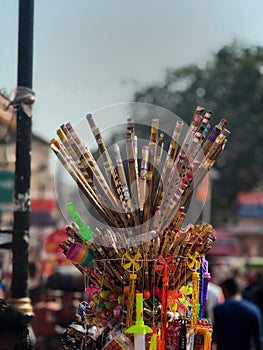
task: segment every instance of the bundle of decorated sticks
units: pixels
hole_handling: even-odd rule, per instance
[[[127,119],[126,145],[124,149],[115,144],[114,149],[115,159],[112,159],[100,131],[91,113],[85,117],[96,139],[103,166],[99,167],[88,146],[83,143],[70,123],[61,126],[57,131],[58,139],[51,139],[50,147],[86,197],[97,211],[108,226],[97,227],[89,241],[82,240],[79,227],[73,225],[68,228],[69,239],[61,245],[66,255],[69,248],[76,241],[88,246],[93,254],[92,268],[97,273],[89,274],[92,282],[100,285],[104,284],[109,289],[116,290],[116,286],[125,284],[129,275],[125,276],[123,257],[128,251],[131,265],[135,265],[133,258],[139,252],[141,257],[136,259],[143,267],[137,274],[137,285],[140,290],[147,289],[154,284],[161,285],[160,278],[156,278],[154,267],[156,259],[160,256],[166,257],[173,256],[176,269],[169,283],[172,288],[177,289],[182,285],[185,277],[190,274],[189,260],[194,259],[195,255],[202,256],[210,249],[215,239],[215,233],[211,225],[204,223],[182,227],[185,214],[185,208],[196,187],[207,174],[224,148],[230,133],[226,128],[226,120],[222,119],[209,133],[211,113],[198,105],[195,111],[192,121],[183,140],[180,140],[184,123],[177,120],[167,153],[163,151],[164,135],[159,129],[159,119],[153,119],[150,134],[149,144],[142,147],[140,158],[133,119]],[[76,263],[77,267],[84,273],[92,270]],[[124,166],[124,158],[127,162],[128,170]]]

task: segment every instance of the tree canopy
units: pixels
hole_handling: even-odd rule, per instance
[[[147,87],[135,93],[134,100],[138,102],[145,102],[164,107],[178,115],[188,124],[197,105],[203,106],[206,110],[210,109],[214,112],[215,118],[211,120],[211,124],[215,124],[222,118],[228,119],[227,128],[232,132],[225,150],[216,163],[215,167],[219,172],[219,178],[213,182],[213,193],[212,220],[214,224],[222,224],[235,218],[235,200],[237,192],[255,190],[262,188],[263,152],[262,142],[263,138],[263,47],[257,47],[242,48],[236,42],[231,45],[224,47],[218,51],[207,65],[203,68],[193,65],[177,69],[167,69],[164,81],[159,85]]]

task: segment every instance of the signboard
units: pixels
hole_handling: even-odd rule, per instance
[[[0,212],[12,210],[13,208],[13,204],[14,184],[14,172],[12,172],[7,170],[4,170],[0,171]]]
[[[54,211],[56,207],[56,203],[55,198],[31,198],[31,204],[30,208],[32,212],[45,212],[50,213],[54,212]]]
[[[217,228],[215,229],[216,233],[216,240],[210,251],[208,251],[207,255],[210,256],[238,256],[239,254],[239,244],[237,238],[230,234],[226,229],[222,228]]]
[[[237,216],[242,217],[262,217],[263,215],[263,192],[241,192],[239,193],[238,193],[236,201],[237,205]]]
[[[67,261],[64,254],[63,254],[62,250],[59,245],[59,244],[63,242],[68,238],[68,234],[66,233],[65,228],[59,228],[55,230],[46,238],[46,239],[44,243],[44,251],[47,255],[47,256],[55,258],[56,260],[62,262],[60,263],[67,262]]]

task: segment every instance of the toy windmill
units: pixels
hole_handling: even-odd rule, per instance
[[[123,255],[122,260],[122,265],[125,270],[130,273],[129,278],[130,279],[129,284],[129,293],[127,309],[126,324],[126,328],[130,328],[133,323],[133,317],[134,301],[135,289],[137,277],[137,272],[141,269],[142,265],[142,261],[139,260],[143,258],[142,257],[140,253],[136,253],[134,257],[131,256],[129,252],[127,252]]]
[[[198,315],[198,289],[199,273],[196,271],[199,269],[200,265],[200,256],[198,252],[194,252],[192,255],[189,251],[187,258],[187,264],[189,268],[192,272],[192,310],[191,327],[196,330]]]

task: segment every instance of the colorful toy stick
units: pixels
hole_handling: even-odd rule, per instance
[[[130,195],[127,182],[126,177],[124,170],[123,164],[121,156],[120,148],[119,148],[118,144],[115,144],[114,147],[115,156],[117,169],[119,176],[121,184],[123,188],[124,193],[126,197],[126,199],[130,199]]]
[[[119,207],[119,203],[106,182],[106,181],[101,173],[97,171],[97,167],[96,163],[92,162],[91,158],[89,157],[88,153],[85,153],[81,156],[80,161],[83,165],[90,178],[96,180],[93,184],[94,189],[98,194],[101,204],[107,212],[109,216],[113,219],[112,222],[114,226],[123,227],[123,223],[125,226],[125,221],[123,216],[121,212],[114,212],[117,211]]]
[[[51,144],[52,149],[56,146],[58,150],[65,159],[65,164],[63,164],[70,173],[72,177],[77,177],[76,181],[80,188],[79,183],[84,185],[95,199],[96,203],[99,203],[107,214],[114,221],[116,221],[115,225],[122,219],[117,217],[115,220],[114,220],[113,216],[117,216],[113,212],[109,210],[109,203],[113,204],[116,202],[114,197],[110,191],[104,178],[102,174],[98,170],[98,166],[95,166],[96,162],[92,160],[93,158],[90,152],[87,150],[82,154],[78,146],[75,142],[73,138],[67,139],[67,135],[61,127],[57,132],[62,142],[62,146],[55,140],[57,139],[52,139]],[[97,180],[96,181],[96,187],[93,180],[93,179]],[[102,196],[103,198],[103,202],[101,202]],[[96,167],[97,171],[94,171]]]
[[[91,239],[92,235],[92,231],[90,227],[83,223],[77,210],[73,203],[69,202],[67,205],[67,208],[75,222],[78,225],[80,234],[84,241],[86,242]]]
[[[202,139],[203,139],[205,135],[204,134],[205,130],[206,130],[212,115],[213,115],[213,112],[209,110],[207,111],[206,111],[204,116],[201,121],[200,125],[198,127],[197,132],[201,133],[202,137]]]
[[[125,333],[132,334],[134,334],[134,350],[145,350],[145,334],[150,333],[152,333],[152,329],[148,326],[144,324],[143,315],[143,294],[141,293],[137,293],[136,296],[136,320],[135,325],[132,326],[125,331]]]
[[[161,205],[162,200],[164,196],[167,191],[168,186],[167,182],[171,172],[174,162],[178,147],[180,135],[183,127],[183,123],[179,121],[177,121],[175,126],[170,144],[165,163],[162,173],[161,178],[159,182],[159,186],[156,192],[156,194],[153,208],[154,208],[159,205]]]
[[[163,256],[159,256],[155,263],[154,270],[161,276],[163,276],[162,281],[162,301],[161,322],[161,331],[160,346],[160,350],[165,350],[166,333],[167,315],[167,295],[169,284],[169,278],[168,276],[170,271],[171,271],[175,272],[176,268],[174,264],[172,263],[174,259],[173,255],[165,259]]]
[[[94,190],[94,185],[92,180],[88,175],[85,169],[82,165],[81,163],[77,164],[76,163],[68,151],[65,147],[63,143],[61,143],[55,138],[54,137],[51,141],[51,146],[49,147],[56,147],[58,151],[64,158],[66,163],[64,164],[63,164],[69,172],[73,172],[75,176],[79,178],[79,181],[82,181],[94,198],[98,201],[98,198]]]
[[[146,180],[148,191],[147,197],[144,205],[143,218],[143,222],[146,223],[144,229],[145,231],[149,230],[149,222],[146,222],[150,219],[152,202],[153,190],[153,166],[155,157],[156,149],[156,144],[150,141],[149,144],[149,153]]]
[[[143,146],[142,149],[142,157],[140,173],[139,184],[140,187],[139,194],[140,212],[142,216],[143,214],[143,210],[145,202],[146,186],[146,180],[148,164],[149,148],[148,146]]]
[[[155,212],[156,204],[156,199],[155,201],[156,196],[160,181],[160,175],[161,171],[160,166],[162,158],[164,141],[164,135],[162,132],[159,137],[158,142],[156,148],[155,158],[154,160],[153,179],[153,190],[155,194],[153,196],[154,201],[152,205],[152,210],[153,214]]]
[[[189,268],[192,272],[192,310],[191,323],[191,327],[195,330],[197,326],[198,312],[198,287],[199,273],[196,271],[199,269],[200,265],[200,257],[198,252],[194,252],[194,254],[188,253],[187,260],[187,264]]]
[[[179,205],[184,205],[188,200],[192,194],[194,187],[193,185],[197,186],[203,179],[214,164],[221,151],[223,150],[226,142],[226,138],[231,133],[227,129],[223,129],[221,133],[216,138],[217,130],[220,130],[218,126],[213,129],[210,135],[208,139],[209,139],[207,145],[205,146],[209,148],[209,151],[207,148],[205,153],[204,151],[204,147],[198,152],[197,159],[202,154],[203,159],[202,163],[195,160],[194,164],[198,164],[198,166],[193,166],[194,183],[192,182],[185,192]],[[227,122],[224,119],[222,125]],[[216,137],[214,142],[213,137]]]
[[[86,147],[81,141],[79,137],[75,131],[75,130],[70,122],[69,122],[65,125],[68,132],[72,137],[77,145],[78,145],[81,151],[84,152]]]
[[[134,153],[135,165],[136,173],[137,179],[139,175],[138,162],[138,139],[136,135],[132,134],[133,145]]]
[[[155,324],[153,328],[153,333],[151,338],[149,350],[157,350],[157,328]]]
[[[128,251],[123,255],[122,260],[122,265],[124,269],[130,273],[129,278],[130,279],[129,286],[129,293],[127,309],[126,324],[126,328],[132,327],[131,326],[133,322],[133,316],[134,300],[135,288],[137,277],[137,272],[141,269],[142,265],[142,261],[136,262],[142,258],[142,255],[138,252],[133,258]]]
[[[200,270],[201,272],[199,287],[199,296],[200,306],[200,310],[199,314],[200,318],[203,318],[205,313],[206,300],[207,296],[208,285],[210,277],[210,273],[208,271],[208,263],[204,256],[202,259]]]
[[[164,135],[162,132],[159,136],[158,142],[157,144],[157,148],[156,152],[155,161],[154,165],[156,169],[159,167],[161,161],[163,150],[164,139]]]
[[[87,185],[87,183],[84,183],[82,178],[81,178],[77,172],[75,172],[73,165],[69,163],[68,162],[58,148],[54,143],[50,143],[50,147],[53,151],[59,160],[65,168],[81,190],[86,197],[93,205],[102,216],[108,224],[112,224],[112,221],[106,213],[104,209],[101,205],[92,194],[92,193]]]
[[[151,216],[152,208],[152,200],[155,189],[153,189],[153,184],[154,186],[155,182],[154,176],[156,175],[156,172],[154,172],[154,166],[156,154],[157,146],[158,133],[159,123],[159,119],[152,119],[151,133],[149,143],[149,154],[147,168],[146,182],[148,191],[146,200],[144,206],[143,214],[144,230],[145,232],[149,231],[149,220]]]
[[[111,186],[113,183],[113,189],[114,191],[117,195],[119,199],[123,202],[124,193],[122,187],[118,185],[120,184],[118,176],[116,176],[108,150],[101,134],[100,130],[97,126],[95,121],[92,115],[87,113],[86,118],[94,136],[96,140],[98,147],[100,153],[102,158],[105,171],[108,179],[108,184]]]
[[[196,160],[196,161],[201,162],[205,158],[211,147],[214,142],[224,128],[227,123],[227,122],[225,119],[221,119],[220,123],[214,126],[214,127],[208,137],[205,141],[197,155]]]
[[[133,142],[132,138],[126,138],[126,151],[127,155],[128,167],[130,186],[130,191],[132,199],[132,208],[136,214],[135,217],[136,222],[135,223],[137,226],[139,223],[139,190],[137,174],[135,164],[135,158],[134,153]]]
[[[222,150],[222,146],[223,146],[226,139],[230,134],[230,131],[227,129],[223,129],[219,136],[217,137],[215,141],[210,148],[209,152],[207,154],[204,162],[202,165],[202,167],[208,170],[210,170],[214,163],[216,158],[218,155]]]

